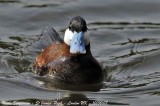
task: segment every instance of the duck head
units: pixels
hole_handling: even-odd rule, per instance
[[[89,42],[89,37],[86,33],[87,31],[87,27],[86,22],[82,17],[78,16],[77,16],[73,18],[72,18],[69,25],[68,29],[66,29],[64,38],[64,42],[70,46],[70,53],[75,54],[85,54],[86,52],[86,46],[89,45],[90,41]]]

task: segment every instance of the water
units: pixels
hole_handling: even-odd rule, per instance
[[[5,106],[10,105],[14,106],[39,105],[50,105],[61,106],[62,104],[66,106],[71,105],[96,106],[100,105],[107,106],[119,106],[117,105],[126,106],[160,106],[160,64],[160,12],[160,0],[82,0],[25,0],[0,0],[0,105]],[[36,54],[40,51],[40,47],[33,48],[34,43],[37,41],[42,29],[46,26],[53,26],[62,36],[67,27],[70,19],[77,14],[85,18],[87,22],[90,35],[91,46],[92,54],[102,65],[107,74],[107,76],[102,84],[92,85],[72,85],[59,83],[48,78],[36,76],[31,70],[31,66],[35,58]]]

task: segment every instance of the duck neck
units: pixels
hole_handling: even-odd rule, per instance
[[[93,55],[91,53],[90,46],[90,42],[87,46],[86,44],[86,55]]]

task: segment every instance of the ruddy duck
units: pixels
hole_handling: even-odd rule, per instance
[[[103,72],[101,67],[99,63],[92,55],[90,49],[90,43],[89,38],[86,32],[87,32],[87,27],[86,22],[82,17],[78,16],[77,16],[73,18],[72,18],[69,24],[69,27],[68,27],[65,32],[64,39],[63,41],[58,34],[53,28],[49,27],[46,29],[42,31],[42,36],[52,35],[52,39],[53,43],[47,46],[36,58],[34,65],[34,69],[36,73],[40,76],[45,76],[43,75],[51,76],[59,80],[71,83],[80,84],[80,83],[89,84],[98,83],[102,81],[103,79]]]

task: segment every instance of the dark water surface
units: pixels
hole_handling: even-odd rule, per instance
[[[0,0],[0,106],[6,106],[10,105],[15,106],[44,105],[65,106],[69,105],[76,106],[119,106],[117,105],[126,106],[160,106],[160,0]],[[103,83],[104,84],[92,85],[72,85],[59,83],[48,78],[35,76],[31,69],[31,64],[34,60],[36,54],[41,50],[37,47],[32,49],[33,44],[37,41],[42,29],[46,26],[53,26],[62,36],[68,24],[70,19],[77,14],[85,18],[87,22],[90,35],[91,49],[94,56],[102,65],[107,75]]]

